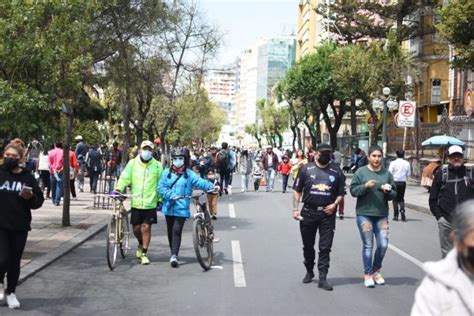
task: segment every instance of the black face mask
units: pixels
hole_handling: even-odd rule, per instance
[[[5,158],[4,159],[3,166],[7,171],[11,171],[15,169],[19,165],[19,161],[17,159],[9,157]]]
[[[471,266],[474,266],[474,247],[467,247],[467,251],[468,253],[466,258],[465,259],[469,262]]]
[[[325,165],[329,163],[331,158],[331,156],[329,152],[321,152],[319,156],[318,161],[320,164]]]

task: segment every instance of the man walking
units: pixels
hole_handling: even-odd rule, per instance
[[[336,209],[343,197],[344,193],[344,179],[341,169],[330,165],[331,156],[331,147],[326,144],[320,144],[315,155],[315,161],[302,166],[295,181],[294,187],[293,206],[293,217],[300,220],[300,228],[303,244],[304,264],[307,271],[302,283],[310,283],[314,277],[313,269],[315,262],[315,251],[314,246],[316,237],[316,233],[319,229],[319,256],[318,260],[319,280],[318,287],[329,291],[334,288],[326,281],[330,260],[330,255],[335,229]],[[303,194],[303,207],[301,211],[299,209],[299,202]]]
[[[52,199],[54,205],[59,206],[61,201],[61,199],[63,192],[63,169],[64,165],[63,160],[63,147],[61,142],[55,142],[55,148],[48,153],[49,170],[50,174],[50,179]]]
[[[87,154],[85,159],[89,174],[90,180],[90,192],[97,194],[97,183],[100,175],[102,171],[102,157],[100,153],[99,153],[97,149],[97,145],[92,145],[90,150]]]
[[[224,142],[221,145],[221,150],[217,153],[216,157],[216,161],[215,163],[220,175],[220,189],[221,187],[220,196],[224,191],[228,195],[228,189],[230,178],[230,173],[231,171],[229,167],[230,165],[230,158],[228,148],[228,143]]]
[[[279,161],[278,156],[273,152],[273,148],[272,146],[268,146],[262,160],[262,162],[265,172],[265,178],[267,187],[266,188],[266,192],[273,192],[274,181],[276,172],[277,168],[278,170],[278,165]]]
[[[163,170],[161,163],[152,158],[154,145],[151,141],[146,140],[141,143],[140,155],[129,161],[121,174],[117,185],[116,190],[123,193],[129,185],[133,196],[131,203],[131,222],[134,234],[139,243],[136,255],[142,265],[148,265],[150,261],[147,255],[147,251],[151,240],[151,225],[157,223],[157,214],[156,209],[159,203],[162,199],[157,191],[157,187]]]
[[[435,174],[429,197],[429,204],[431,212],[436,218],[438,222],[439,235],[442,257],[444,258],[453,247],[450,235],[452,231],[452,227],[451,223],[456,207],[463,202],[474,198],[473,170],[464,165],[463,149],[460,146],[454,145],[448,149],[448,165],[438,169]]]
[[[397,159],[391,162],[389,168],[390,173],[392,173],[395,182],[397,194],[393,202],[394,215],[393,220],[398,222],[398,216],[400,212],[401,218],[404,223],[406,221],[405,208],[405,203],[404,199],[406,187],[406,183],[411,173],[411,169],[410,165],[408,161],[404,159],[405,152],[402,150],[397,150],[396,153],[397,155]]]

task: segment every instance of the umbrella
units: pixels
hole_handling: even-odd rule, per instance
[[[440,135],[438,136],[434,136],[422,142],[422,146],[427,147],[447,147],[453,145],[455,145],[464,146],[464,142],[454,137],[449,136],[445,135]]]

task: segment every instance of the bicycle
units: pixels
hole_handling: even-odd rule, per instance
[[[174,199],[187,198],[194,200],[195,207],[195,211],[192,230],[193,240],[193,244],[197,259],[202,268],[206,271],[211,268],[213,259],[213,248],[214,238],[213,227],[210,214],[206,203],[201,203],[199,200],[202,196],[215,191],[204,192],[197,195],[185,196],[178,197]]]
[[[132,197],[131,195],[122,194],[104,195],[113,200],[113,211],[107,226],[106,241],[106,253],[108,266],[112,272],[116,266],[117,254],[120,249],[121,258],[124,259],[130,250],[129,243],[130,228],[129,226],[128,213],[123,204],[126,199]]]

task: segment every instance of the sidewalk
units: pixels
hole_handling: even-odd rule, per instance
[[[422,187],[414,181],[409,180],[407,184],[405,195],[405,206],[410,209],[430,215],[431,215],[428,202],[429,194],[426,189]],[[347,178],[346,184],[349,188],[352,178],[352,174],[345,174]]]
[[[96,210],[92,209],[93,203],[93,194],[84,192],[84,193],[77,192],[78,200],[71,200],[70,216],[71,226],[67,227],[62,227],[62,206],[54,206],[51,199],[46,200],[41,208],[36,210],[32,210],[32,229],[29,233],[27,242],[21,264],[21,269],[20,282],[24,281],[31,276],[95,235],[105,227],[110,214],[110,210]]]

